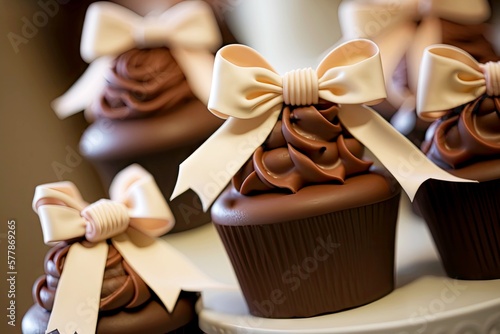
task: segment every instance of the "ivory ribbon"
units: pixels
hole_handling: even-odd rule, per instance
[[[472,101],[484,94],[491,96],[500,96],[500,62],[489,62],[485,64],[479,63],[469,54],[463,50],[453,46],[440,44],[428,47],[425,51],[423,56],[417,94],[417,110],[419,117],[431,121],[444,116],[451,109]]]
[[[174,225],[174,218],[151,174],[138,165],[131,165],[119,173],[113,181],[110,190],[110,197],[114,200],[101,200],[89,205],[84,201],[75,185],[70,182],[62,182],[40,185],[36,189],[32,206],[39,216],[45,243],[51,245],[58,242],[79,239],[84,241],[71,243],[58,286],[48,325],[47,333],[57,329],[61,333],[95,333],[98,317],[101,290],[108,248],[106,240],[109,239],[127,262],[159,297],[169,312],[174,308],[181,290],[190,291],[200,291],[207,288],[220,288],[224,286],[216,282],[203,273],[182,254],[158,237],[168,232]]]
[[[229,45],[219,50],[216,56],[214,68],[214,79],[208,107],[215,114],[229,119],[180,166],[179,174],[172,198],[191,188],[198,194],[206,211],[232,177],[269,135],[281,112],[283,103],[294,105],[312,105],[324,100],[340,104],[341,108],[339,119],[349,131],[374,153],[399,181],[412,200],[420,184],[429,177],[454,181],[465,181],[443,171],[426,158],[419,150],[371,109],[358,105],[375,103],[386,96],[378,48],[374,42],[361,39],[347,42],[332,50],[321,62],[316,70],[297,70],[286,73],[282,78],[256,50],[242,45]]]
[[[53,101],[52,106],[59,118],[65,118],[88,107],[101,91],[105,83],[104,73],[111,67],[114,57],[135,47],[144,48],[167,46],[184,73],[193,92],[205,105],[208,100],[212,78],[213,54],[222,42],[218,25],[211,7],[203,1],[194,0],[180,2],[161,14],[142,17],[132,11],[111,2],[97,2],[90,5],[87,12],[83,28],[81,43],[81,57],[90,64],[83,76],[64,94]]]
[[[415,95],[418,85],[418,73],[423,50],[433,44],[442,43],[442,36],[440,18],[463,24],[472,24],[484,22],[490,15],[490,8],[487,0],[366,0],[364,1],[343,1],[339,7],[339,21],[344,39],[359,38],[369,38],[376,42],[380,49],[387,92],[387,100],[394,106],[399,109],[394,116],[393,124],[403,133],[408,133],[412,128],[403,119],[410,117],[415,121],[416,117],[414,111],[415,103]],[[407,61],[407,76],[409,89],[397,85],[392,79],[397,66],[405,56]]]

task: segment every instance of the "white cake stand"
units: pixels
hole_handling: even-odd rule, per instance
[[[442,268],[431,238],[424,222],[412,212],[408,199],[403,195],[401,203],[398,225],[396,257],[396,289],[385,297],[370,304],[347,311],[316,317],[300,319],[267,319],[250,316],[228,258],[213,225],[209,224],[191,231],[165,236],[164,239],[186,255],[210,276],[235,287],[224,291],[204,291],[198,306],[200,326],[203,331],[209,334],[247,333],[252,334],[306,334],[343,333],[398,334],[429,333],[500,334],[500,280],[478,281],[453,280],[447,277]]]

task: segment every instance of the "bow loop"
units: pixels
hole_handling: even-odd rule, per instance
[[[138,165],[134,164],[123,170],[116,175],[110,186],[110,197],[126,205],[130,216],[130,225],[147,235],[153,237],[161,236],[169,231],[174,227],[175,221],[173,215],[168,206],[164,202],[164,198],[152,175]]]
[[[484,72],[491,68],[488,66],[483,66],[479,63],[468,53],[456,47],[448,45],[434,45],[425,50],[422,60],[419,79],[419,84],[417,92],[417,111],[420,117],[426,120],[432,121],[446,114],[448,110],[469,102],[486,93],[487,89],[487,82]]]
[[[98,2],[90,5],[88,11],[82,34],[81,49],[82,58],[86,61],[90,62],[102,56],[111,55],[115,56],[136,46],[141,48],[150,47],[166,46],[175,48],[180,47],[192,49],[204,49],[213,50],[221,43],[221,39],[217,24],[208,5],[201,1],[186,1],[178,4],[158,16],[149,16],[143,17],[126,8],[116,4],[105,2]]]
[[[163,26],[168,26],[168,30],[173,33],[166,34],[170,42],[168,43],[169,47],[175,48],[181,46],[188,49],[205,49],[214,52],[222,43],[222,39],[217,22],[209,5],[203,1],[183,1],[174,6],[162,14],[159,19],[163,24]]]
[[[368,40],[360,39],[350,41],[343,44],[333,50],[322,60],[317,69],[319,80],[319,96],[324,99],[333,102],[341,104],[374,104],[386,97],[384,85],[384,80],[379,50],[376,44]]]
[[[83,200],[79,191],[73,183],[64,180],[64,182],[52,183],[36,187],[32,205],[33,209],[39,216],[43,232],[44,242],[48,245],[52,245],[58,242],[78,238],[85,234],[86,224],[80,215],[80,211],[86,207],[87,203]],[[65,224],[54,224],[53,222],[61,220]]]
[[[110,2],[97,2],[90,5],[87,11],[85,22],[83,26],[80,48],[81,55],[84,61],[89,63],[100,57],[107,55],[116,55],[134,46],[136,40],[142,36],[135,36],[134,30],[136,26],[139,26],[141,20],[140,16],[126,8]]]
[[[242,45],[229,45],[220,49],[216,55],[214,66],[214,74],[218,78],[212,81],[212,86],[208,103],[209,110],[219,117],[224,118],[231,116],[238,119],[247,119],[257,117],[280,106],[283,102],[282,91],[282,79],[263,57],[250,47]]]
[[[339,7],[339,15],[341,28],[345,37],[350,38],[372,38],[385,32],[393,29],[399,25],[417,21],[427,17],[437,17],[461,24],[475,24],[483,22],[489,18],[491,14],[490,7],[487,0],[410,0],[406,1],[376,0],[358,1],[353,0],[342,2]]]

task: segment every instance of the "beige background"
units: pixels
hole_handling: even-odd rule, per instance
[[[78,155],[78,141],[87,124],[80,113],[64,120],[59,120],[50,107],[51,100],[63,92],[76,80],[86,67],[79,57],[79,37],[85,11],[89,0],[58,0],[65,4],[56,6],[58,11],[37,29],[15,50],[8,38],[10,32],[22,36],[24,20],[32,22],[35,17],[40,19],[41,8],[37,0],[0,0],[0,189],[0,263],[1,277],[0,333],[20,333],[22,316],[32,304],[31,288],[35,279],[43,273],[43,259],[48,247],[44,245],[38,219],[30,206],[36,185],[63,179],[75,182],[87,201],[98,200],[104,193],[91,166]],[[5,278],[7,271],[7,222],[12,219],[16,221],[16,328],[7,326],[7,286]],[[495,37],[500,40],[500,33]]]
[[[58,119],[50,107],[50,101],[69,87],[86,68],[79,56],[79,33],[87,1],[74,0],[62,5],[57,4],[58,12],[44,24],[41,8],[36,1],[20,1],[0,0],[0,165],[0,244],[1,296],[0,333],[21,333],[21,319],[32,303],[31,288],[36,278],[43,273],[43,260],[48,247],[43,244],[40,224],[31,206],[35,186],[42,183],[58,181],[59,177],[77,183],[84,197],[91,201],[103,196],[103,192],[91,167],[77,155],[79,138],[86,125],[81,114],[62,121]],[[8,271],[6,260],[7,254],[6,229],[9,218],[16,221],[16,328],[7,325],[7,286],[4,273]],[[40,26],[37,31],[24,34],[30,37],[18,46],[18,53],[7,38],[10,32],[23,36],[23,17],[32,23],[35,16]],[[61,173],[54,166],[62,167],[65,172]]]

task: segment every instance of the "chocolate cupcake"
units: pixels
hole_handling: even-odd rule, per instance
[[[198,296],[194,293],[183,293],[179,299],[173,311],[169,313],[155,294],[144,282],[140,277],[127,263],[113,246],[109,244],[109,248],[101,293],[98,321],[96,332],[109,334],[118,333],[122,334],[129,333],[154,333],[158,334],[171,333],[201,333],[197,324],[197,316],[193,308]],[[36,281],[33,287],[33,296],[35,303],[24,316],[22,322],[22,331],[26,334],[45,333],[48,323],[60,277],[64,267],[64,263],[70,244],[60,243],[48,251],[45,260],[45,274]]]
[[[362,159],[364,147],[344,129],[338,119],[338,105],[332,104],[300,107],[286,106],[272,133],[233,179],[232,183],[216,201],[211,211],[213,221],[231,260],[251,314],[262,317],[275,318],[309,317],[343,310],[369,303],[391,292],[394,287],[394,257],[395,235],[400,190],[395,180],[383,172],[370,169],[371,163]]]
[[[96,2],[89,7],[83,29],[81,47],[82,58],[90,63],[89,69],[73,87],[52,105],[61,118],[77,111],[76,107],[83,107],[87,120],[91,123],[81,137],[80,152],[95,168],[106,190],[115,175],[129,164],[138,163],[153,174],[165,198],[169,199],[175,183],[179,164],[186,158],[224,122],[209,112],[206,105],[209,94],[214,53],[221,44],[233,41],[222,20],[213,13],[214,5],[203,1],[183,1],[176,0],[163,2],[150,1],[146,4],[127,4],[142,14],[146,9],[152,13],[143,17],[126,8],[110,2]],[[197,227],[210,221],[209,215],[203,212],[199,198],[192,191],[169,203],[176,220],[174,233]],[[224,30],[223,39],[220,31]]]
[[[451,278],[466,279],[500,279],[500,209],[498,205],[500,198],[500,107],[499,90],[495,88],[499,78],[495,73],[498,63],[477,64],[471,55],[460,49],[444,45],[430,47],[426,52],[423,70],[422,84],[419,88],[420,113],[422,117],[437,119],[428,130],[427,139],[421,147],[429,159],[448,172],[459,177],[480,181],[476,183],[459,183],[429,180],[424,183],[416,194],[415,201],[432,234],[446,272]],[[468,86],[466,90],[459,88],[463,83]],[[448,79],[448,84],[440,84]]]
[[[388,131],[392,140],[406,139],[369,108],[361,105],[374,103],[384,96],[383,77],[377,45],[369,40],[356,40],[340,45],[325,56],[315,71],[310,68],[291,70],[281,77],[256,50],[242,45],[230,45],[218,50],[209,107],[214,114],[230,116],[223,126],[180,166],[180,172],[174,195],[190,188],[198,192],[205,208],[211,208],[212,220],[221,238],[232,264],[251,314],[268,318],[310,317],[344,310],[370,303],[390,293],[394,287],[394,246],[400,194],[400,187],[392,176],[383,170],[372,167],[372,162],[364,160],[364,147],[354,134],[370,141],[373,134]],[[386,151],[385,145],[374,145],[375,152]],[[360,127],[365,122],[373,128]]]
[[[222,120],[211,114],[200,100],[194,96],[182,72],[168,48],[139,49],[135,48],[120,55],[114,60],[112,68],[105,74],[107,83],[102,95],[88,109],[95,121],[83,132],[80,143],[80,152],[96,169],[106,189],[115,175],[129,164],[139,163],[153,175],[166,199],[171,195],[175,182],[179,164],[184,160],[207,138],[222,124]],[[176,219],[175,232],[194,228],[210,221],[210,216],[202,211],[200,201],[195,193],[190,192],[168,203]]]
[[[208,287],[221,286],[201,271],[186,257],[159,237],[171,230],[175,222],[166,202],[151,174],[140,166],[134,164],[120,172],[113,181],[110,188],[110,199],[101,199],[93,203],[85,202],[77,187],[69,181],[43,184],[36,187],[33,202],[33,210],[38,214],[45,243],[52,246],[45,258],[45,274],[36,281],[33,288],[35,304],[23,318],[23,333],[36,333],[58,330],[65,333],[198,333],[197,320],[194,306],[199,292]]]
[[[479,62],[485,62],[496,59],[494,48],[489,38],[493,27],[487,22],[491,11],[490,4],[485,0],[478,1],[470,0],[460,1],[452,6],[441,1],[430,1],[425,5],[416,1],[401,2],[396,4],[388,2],[350,0],[342,3],[339,10],[339,18],[344,35],[348,38],[363,37],[372,39],[380,45],[389,97],[382,103],[373,107],[416,145],[421,146],[430,122],[417,117],[415,97],[417,92],[417,80],[422,51],[427,46],[438,43],[456,46],[468,52]]]

